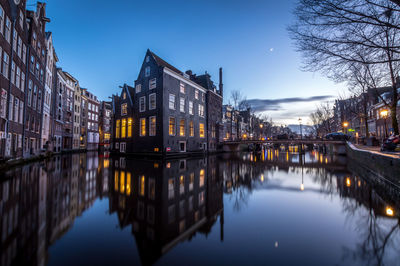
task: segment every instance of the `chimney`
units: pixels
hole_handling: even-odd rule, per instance
[[[223,90],[222,75],[222,67],[220,67],[219,70],[219,91],[221,96],[223,97]]]

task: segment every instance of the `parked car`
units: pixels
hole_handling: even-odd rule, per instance
[[[335,133],[330,133],[325,136],[325,139],[328,140],[349,140],[350,138],[349,136],[343,133],[339,132],[333,132]]]

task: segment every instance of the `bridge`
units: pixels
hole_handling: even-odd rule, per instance
[[[253,140],[247,139],[245,140],[240,140],[226,141],[222,142],[222,149],[228,152],[245,150],[247,146],[247,149],[251,145],[261,146],[270,144],[275,146],[278,145],[283,145],[287,147],[290,146],[298,146],[300,151],[302,151],[304,146],[310,146],[315,144],[319,146],[324,152],[332,154],[346,154],[346,141],[336,140],[307,139],[285,139],[263,140]]]

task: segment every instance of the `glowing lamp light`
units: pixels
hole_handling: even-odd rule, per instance
[[[351,186],[351,182],[350,178],[346,178],[346,186],[349,187]]]
[[[260,124],[260,128],[263,128],[263,124]]]
[[[348,122],[343,122],[343,127],[347,128],[349,124]]]
[[[302,183],[300,187],[300,190],[303,191],[304,191],[304,184]]]
[[[388,110],[386,109],[384,109],[380,111],[380,115],[385,118],[388,116]]]
[[[261,182],[264,182],[264,175],[262,173],[260,178]]]
[[[392,208],[391,207],[387,207],[386,210],[386,215],[390,216],[394,216],[394,212]]]

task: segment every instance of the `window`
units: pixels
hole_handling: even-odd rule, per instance
[[[31,56],[30,70],[33,74],[34,72],[35,64],[35,60],[34,56]]]
[[[156,118],[157,117],[153,116],[149,118],[149,136],[155,136],[156,134]]]
[[[4,14],[5,16],[4,11],[4,10],[0,5],[0,33],[3,34],[4,24]]]
[[[146,195],[145,194],[145,177],[143,174],[140,179],[139,191],[139,195],[142,196]]]
[[[146,63],[150,62],[149,61],[149,56],[146,56]]]
[[[126,97],[126,92],[124,92],[123,94],[123,98],[125,101]],[[90,107],[89,108],[90,110]]]
[[[205,170],[203,169],[201,169],[199,175],[199,187],[203,187],[204,186],[205,176]]]
[[[121,115],[127,115],[127,103],[125,103],[121,105]]]
[[[175,119],[174,117],[170,117],[169,120],[169,135],[171,136],[175,136]]]
[[[189,128],[189,132],[190,130],[189,135],[190,137],[194,137],[194,125],[193,121],[190,121]]]
[[[6,16],[5,32],[5,37],[8,43],[10,43],[11,33],[11,23],[10,19]]]
[[[136,84],[135,89],[136,93],[140,93],[141,91],[141,84]]]
[[[24,92],[25,84],[25,76],[24,72],[21,71],[21,81],[20,88],[22,92]]]
[[[120,138],[120,121],[119,118],[116,122],[116,138]]]
[[[18,37],[18,43],[17,52],[19,57],[22,58],[22,41],[21,37]]]
[[[141,118],[140,121],[140,136],[146,136],[146,118]]]
[[[196,88],[195,93],[195,99],[199,99],[199,92]]]
[[[8,79],[8,75],[9,61],[9,57],[8,55],[4,50],[3,55],[3,76]]]
[[[13,107],[14,97],[11,93],[10,95],[9,100],[9,120],[12,121],[13,121]]]
[[[202,98],[202,102],[205,102],[205,93],[201,93]]]
[[[179,188],[180,194],[184,194],[184,190],[185,182],[184,177],[182,174],[180,177]]]
[[[24,44],[22,45],[23,49],[22,59],[24,64],[26,64],[26,52],[27,54],[26,45]]]
[[[212,125],[211,137],[214,138],[216,138],[216,129],[215,125]]]
[[[176,106],[175,108],[175,95],[173,94],[169,94],[169,109],[171,109],[175,110]]]
[[[16,77],[15,84],[17,88],[20,88],[20,84],[21,78],[20,80],[21,72],[21,71],[19,67],[17,65],[16,72]]]
[[[33,84],[32,80],[29,80],[28,89],[28,106],[31,106],[32,102],[32,98]]]
[[[14,61],[12,61],[11,66],[11,83],[14,84],[15,84],[15,79],[16,69],[16,65]]]
[[[185,136],[185,121],[186,120],[182,119],[180,121],[180,125],[179,129],[180,127],[179,134],[181,136]]]
[[[153,93],[149,95],[149,110],[153,110],[156,109],[156,95],[157,94]]]
[[[17,52],[17,47],[18,35],[16,30],[14,26],[13,37],[13,48],[14,52]]]
[[[149,77],[150,75],[150,68],[148,65],[145,69],[145,77]]]
[[[193,115],[193,102],[191,101],[189,101],[189,114],[192,115]]]
[[[6,118],[6,114],[7,98],[7,91],[4,89],[2,89],[1,92],[1,100],[0,104],[1,102],[0,109],[0,117],[5,118]],[[0,6],[0,15],[1,13],[2,12],[3,12],[2,8]]]
[[[19,20],[19,24],[21,28],[22,30],[23,28],[24,14],[23,14],[22,10],[20,10]]]
[[[145,102],[146,98],[147,97],[143,96],[141,98],[140,96],[139,103],[139,110],[140,112],[144,112],[146,109],[146,104]]]
[[[168,181],[168,199],[173,199],[174,197],[174,179],[172,178],[171,177]],[[173,204],[172,206],[174,206]]]
[[[204,123],[199,123],[199,134],[200,138],[204,138],[205,136],[204,127]]]
[[[180,100],[180,112],[185,112],[185,99],[181,97]]]
[[[185,94],[185,84],[181,82],[180,83],[180,92],[184,94]]]
[[[200,104],[198,105],[199,109],[199,116],[204,117],[204,106]]]
[[[126,119],[122,119],[121,134],[121,138],[126,138],[126,123],[127,123]]]
[[[190,172],[189,185],[189,190],[192,191],[194,186],[194,179],[195,175],[193,171],[191,174]]]
[[[132,137],[132,125],[133,121],[132,118],[128,118],[128,131],[127,135],[128,137]]]
[[[150,80],[149,83],[149,89],[155,89],[156,87],[156,78],[154,78]]]
[[[19,113],[18,115],[19,107],[19,99],[15,97],[14,104],[14,116],[13,120],[16,122],[18,122],[19,118]]]

